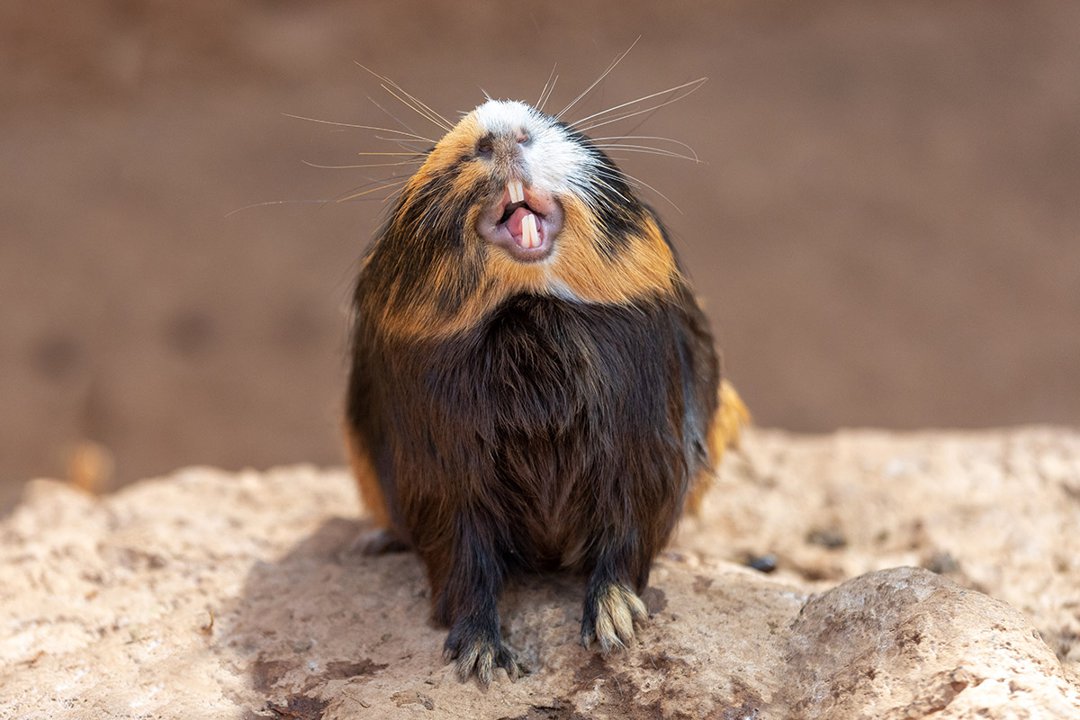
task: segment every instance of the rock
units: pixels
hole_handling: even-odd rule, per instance
[[[651,618],[630,651],[602,657],[577,645],[582,582],[566,576],[529,578],[511,586],[501,604],[506,636],[532,674],[513,684],[501,676],[487,692],[457,682],[440,657],[444,632],[427,623],[428,599],[422,569],[412,554],[365,557],[348,549],[367,524],[354,518],[355,492],[345,472],[299,467],[235,474],[195,467],[97,499],[58,483],[36,480],[15,512],[0,524],[0,718],[414,718],[844,718],[1080,718],[1077,541],[1070,529],[1080,525],[1080,433],[1039,429],[996,433],[895,435],[858,432],[812,439],[752,431],[739,455],[730,457],[699,518],[686,520],[670,550],[658,560],[645,599]],[[766,576],[739,563],[772,553],[777,569]]]
[[[791,674],[793,691],[785,695],[785,716],[823,718],[1017,717],[1020,710],[1061,718],[1074,717],[1079,709],[1077,689],[1068,685],[1057,659],[1022,613],[977,591],[966,590],[928,571],[908,567],[868,573],[808,601],[791,626],[791,636],[783,670]]]

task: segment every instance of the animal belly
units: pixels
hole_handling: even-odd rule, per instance
[[[506,513],[505,522],[510,541],[510,550],[523,565],[539,570],[549,570],[572,566],[591,531],[585,504],[588,491],[588,467],[591,461],[586,450],[580,443],[581,430],[573,430],[561,434],[562,438],[556,441],[554,432],[544,429],[534,433],[518,432],[504,435],[502,446],[497,454],[498,472],[498,487],[494,489]]]

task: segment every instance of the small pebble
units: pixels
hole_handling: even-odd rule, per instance
[[[817,529],[809,532],[806,538],[806,543],[822,546],[828,549],[837,549],[845,547],[848,544],[846,538],[841,531],[834,529]]]
[[[748,557],[746,561],[746,565],[753,569],[766,574],[771,573],[777,569],[778,561],[776,555],[772,553],[761,555],[753,555]]]
[[[923,567],[928,570],[937,574],[948,574],[960,572],[960,562],[947,551],[938,551],[933,554],[923,563]]]

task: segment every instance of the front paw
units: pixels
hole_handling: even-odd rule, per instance
[[[629,588],[619,583],[607,583],[589,591],[585,604],[581,628],[583,645],[588,649],[594,640],[598,643],[602,652],[606,653],[613,649],[624,648],[634,640],[634,621],[642,622],[649,616],[642,600]]]
[[[513,654],[502,642],[497,630],[494,633],[480,629],[467,623],[458,623],[451,629],[444,646],[444,657],[447,662],[456,661],[455,673],[460,681],[466,682],[474,673],[480,686],[485,688],[491,683],[496,668],[503,668],[512,682],[526,673]]]

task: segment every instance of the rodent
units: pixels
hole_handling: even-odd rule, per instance
[[[519,101],[489,100],[466,115],[429,150],[417,172],[404,185],[362,262],[355,291],[346,421],[348,447],[363,499],[381,530],[370,549],[413,548],[427,569],[434,621],[449,628],[444,650],[462,681],[474,675],[486,686],[498,667],[515,679],[523,670],[501,636],[496,597],[514,573],[561,569],[587,576],[581,628],[581,641],[605,651],[627,645],[648,613],[639,595],[647,585],[652,562],[664,546],[685,508],[696,505],[718,456],[746,416],[742,403],[722,378],[709,327],[657,214],[638,199],[628,179],[607,154],[576,129]]]

